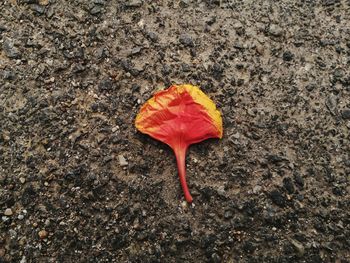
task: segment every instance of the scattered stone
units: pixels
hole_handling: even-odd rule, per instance
[[[289,240],[297,252],[299,256],[303,256],[305,252],[305,248],[304,248],[303,244],[296,240],[291,238],[289,238]]]
[[[23,220],[24,219],[24,215],[20,214],[19,214],[17,218],[20,220]]]
[[[182,34],[181,36],[180,34],[179,41],[180,43],[187,47],[194,47],[194,43],[192,38],[191,36],[186,34]]]
[[[344,160],[344,164],[348,167],[350,167],[350,159],[346,159],[348,160]]]
[[[72,70],[73,73],[79,73],[83,72],[86,68],[83,64],[79,63],[77,63],[73,65]]]
[[[233,217],[233,212],[230,210],[226,210],[224,214],[224,218],[227,219],[229,219]]]
[[[8,232],[10,236],[11,239],[16,239],[17,235],[17,233],[14,229],[10,229]]]
[[[279,155],[271,154],[267,156],[267,160],[271,163],[276,164],[286,160],[284,157],[283,157]]]
[[[142,6],[143,2],[140,0],[129,0],[131,1],[127,1],[125,4],[126,7],[131,8],[137,8]]]
[[[208,20],[206,22],[209,26],[213,25],[216,21],[217,20],[216,16],[213,16]]]
[[[17,59],[21,57],[21,54],[18,48],[15,47],[13,41],[11,39],[7,38],[5,38],[3,44],[3,48],[5,55],[9,58],[13,59]]]
[[[183,210],[187,210],[189,207],[188,203],[186,202],[188,201],[183,201],[182,203],[181,201],[181,206]]]
[[[49,0],[39,0],[39,5],[45,6],[49,4]]]
[[[212,67],[211,68],[211,73],[213,77],[217,80],[220,80],[221,79],[224,72],[224,67],[222,66],[218,63],[214,63]]]
[[[44,239],[48,237],[48,232],[45,230],[41,230],[41,232],[40,230],[38,234],[40,239]]]
[[[14,80],[16,75],[15,74],[14,72],[8,70],[4,70],[2,76],[3,74],[3,79],[6,80]]]
[[[184,63],[182,63],[181,66],[182,71],[185,72],[190,72],[191,70],[190,66],[188,64]]]
[[[244,83],[244,79],[238,79],[237,82],[237,86],[242,86]]]
[[[234,48],[239,49],[243,49],[247,48],[247,46],[239,42],[235,42],[233,45]]]
[[[153,42],[157,42],[158,38],[157,34],[153,32],[148,32],[147,34],[147,38]]]
[[[243,28],[243,24],[239,21],[237,21],[231,26],[235,29],[239,29]]]
[[[185,8],[189,6],[190,1],[188,0],[181,0],[179,4],[180,7]]]
[[[336,96],[335,96],[332,94],[330,94],[326,100],[325,105],[326,103],[326,106],[330,112],[333,116],[337,115],[337,100]]]
[[[131,51],[130,55],[135,55],[140,53],[141,51],[141,47],[134,47]]]
[[[298,173],[294,173],[294,180],[297,186],[302,189],[304,185],[304,180],[300,174]]]
[[[283,29],[279,26],[275,24],[271,24],[268,31],[269,31],[269,33],[273,36],[278,37],[282,36],[283,32]]]
[[[162,67],[161,72],[163,75],[169,75],[170,74],[172,69],[171,68],[169,65],[163,65],[163,69]]]
[[[337,186],[332,189],[333,194],[337,196],[341,196],[344,195],[343,189],[340,187]]]
[[[322,47],[330,46],[334,46],[336,43],[334,39],[320,39],[319,42]]]
[[[254,185],[253,192],[255,194],[256,194],[260,192],[262,188],[260,185],[256,185],[255,187]]]
[[[288,194],[290,194],[294,193],[295,190],[294,185],[291,178],[289,177],[287,177],[283,179],[283,185],[286,190],[287,190]]]
[[[226,194],[226,192],[224,186],[219,186],[217,190],[217,193],[222,196],[225,196]]]
[[[235,139],[239,139],[240,137],[240,133],[238,132],[235,133],[231,136]]]
[[[287,51],[283,53],[283,60],[288,62],[293,60],[294,56],[294,54],[293,54],[289,51]]]
[[[273,202],[274,203],[279,206],[282,207],[284,207],[286,204],[286,199],[282,192],[276,189],[270,192],[270,197]]]
[[[5,216],[12,216],[13,214],[13,210],[12,212],[11,208],[7,208],[4,213]]]
[[[46,15],[48,18],[52,18],[55,12],[55,9],[53,7],[49,7],[46,13]]]
[[[243,250],[247,253],[252,253],[256,250],[256,246],[250,241],[246,241],[245,243],[244,241]]]
[[[126,75],[126,76],[130,77],[131,75],[135,77],[139,75],[140,71],[139,69],[135,68],[133,62],[132,64],[131,60],[127,59],[126,60],[122,60],[120,63],[121,67],[127,72]]]
[[[340,79],[344,77],[345,73],[343,69],[341,68],[336,68],[333,73],[333,77],[336,79]]]
[[[113,88],[113,82],[111,78],[105,77],[107,78],[104,78],[100,81],[99,86],[98,85],[100,91],[111,91]]]
[[[93,3],[99,5],[105,5],[105,0],[94,0]]]
[[[31,7],[31,9],[39,15],[41,15],[45,13],[45,7],[42,5],[36,4],[32,4]]]
[[[304,88],[308,91],[311,92],[312,91],[317,87],[316,84],[312,83],[310,84],[309,84]]]
[[[4,32],[8,30],[4,25],[0,25],[0,35],[3,31]]]
[[[221,258],[217,253],[213,253],[211,256],[211,262],[216,263],[220,263],[221,262]]]
[[[119,163],[121,167],[129,166],[128,165],[128,163],[123,155],[118,155]]]
[[[340,2],[340,0],[323,0],[322,3],[322,5],[328,7],[328,6],[332,6],[336,4],[339,4]]]
[[[350,118],[350,109],[345,109],[342,111],[342,115],[343,119],[349,120]]]
[[[90,14],[95,15],[99,14],[100,12],[101,14],[102,8],[100,5],[95,5],[92,9],[91,7]]]

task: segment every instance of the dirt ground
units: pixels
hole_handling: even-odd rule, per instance
[[[164,1],[66,0],[1,0],[0,8],[0,262],[305,262],[350,262],[350,146],[349,141],[350,119],[350,1],[338,0],[259,1],[199,0]],[[189,83],[200,86],[215,102],[222,113],[224,122],[224,136],[222,140],[209,140],[191,147],[187,156],[187,176],[194,203],[188,206],[184,200],[177,174],[175,158],[170,148],[135,130],[134,119],[141,106],[155,91],[166,88],[173,83]]]

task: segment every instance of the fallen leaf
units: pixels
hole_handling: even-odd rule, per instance
[[[200,142],[209,138],[222,138],[223,131],[221,113],[217,110],[213,101],[196,86],[188,85],[174,85],[165,90],[158,92],[144,104],[136,118],[135,124],[137,129],[141,132],[147,134],[156,139],[170,146],[174,151],[177,161],[178,170],[180,181],[186,201],[190,203],[193,200],[188,189],[186,181],[185,156],[189,145]]]

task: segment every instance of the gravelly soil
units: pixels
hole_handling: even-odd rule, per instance
[[[0,262],[334,262],[350,262],[350,140],[350,2],[341,0],[267,1],[183,0],[179,1],[29,0],[1,0],[0,8]],[[189,206],[183,200],[173,154],[168,147],[136,131],[133,121],[141,105],[157,90],[166,88],[173,83],[188,83],[199,85],[216,103],[224,116],[224,139],[210,140],[191,147],[187,159],[188,182],[195,202]]]

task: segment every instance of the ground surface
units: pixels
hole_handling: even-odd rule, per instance
[[[180,1],[28,0],[1,0],[0,8],[0,262],[338,262],[349,262],[350,240],[350,148],[349,144],[350,112],[350,1],[266,1],[184,0]],[[188,182],[195,201],[192,206],[185,205],[178,180],[174,155],[168,147],[136,132],[133,121],[141,105],[157,90],[167,87],[172,83],[191,83],[200,86],[215,102],[224,116],[224,139],[210,140],[191,147],[187,157]]]

